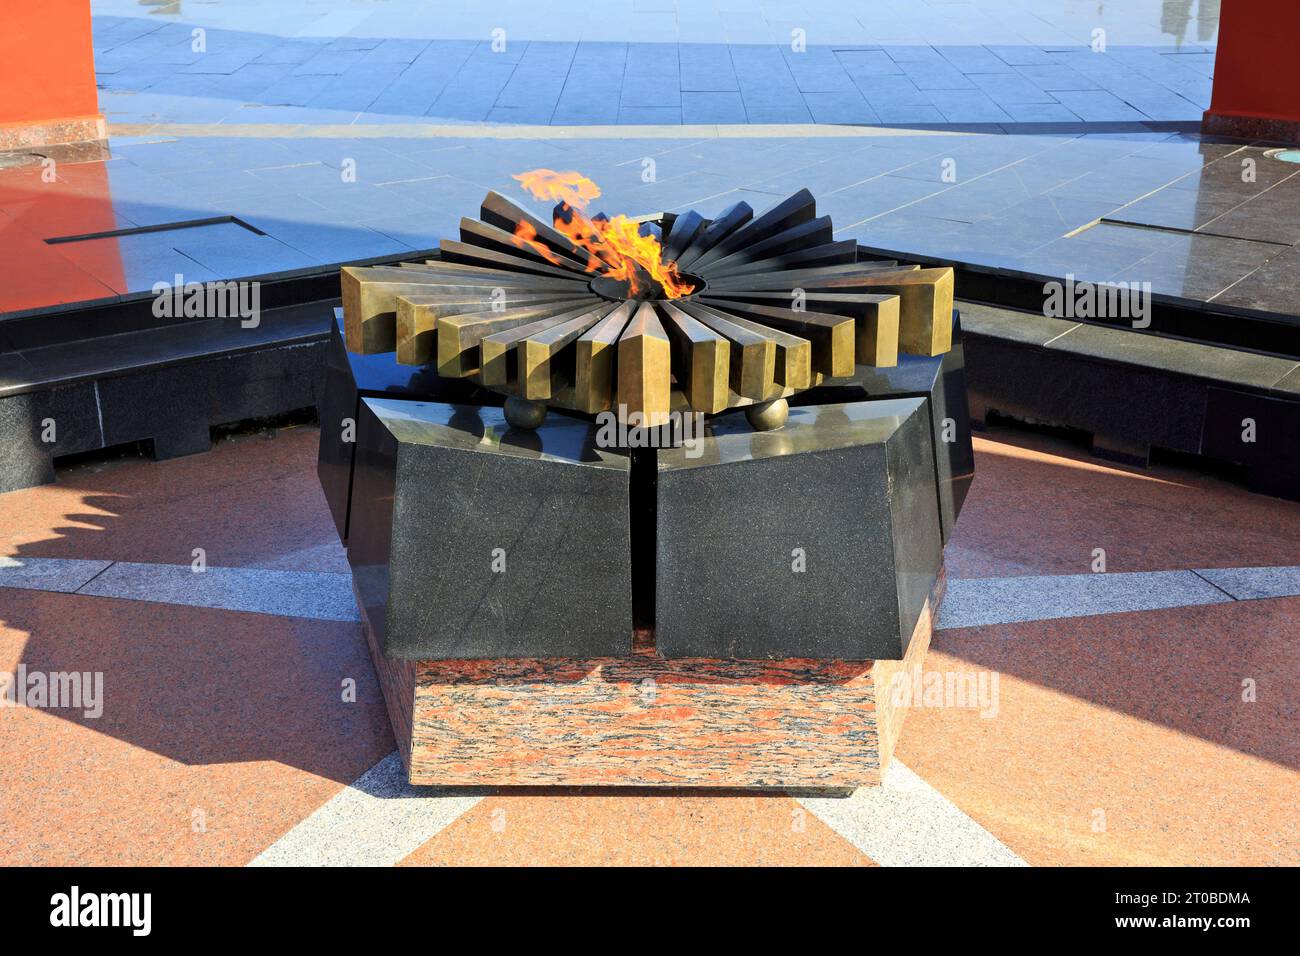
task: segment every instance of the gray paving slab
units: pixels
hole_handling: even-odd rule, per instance
[[[872,101],[872,80],[900,76],[924,91],[981,89],[1015,122],[1125,122],[1137,118],[1190,120],[1208,103],[1217,17],[1197,17],[1196,27],[1144,10],[1082,13],[1066,0],[1045,0],[1030,17],[1006,18],[1002,0],[973,0],[957,9],[946,3],[886,11],[865,1],[798,11],[776,4],[736,10],[651,0],[654,9],[606,7],[595,17],[539,19],[533,6],[515,3],[493,12],[491,25],[469,0],[452,0],[431,7],[422,0],[393,0],[378,11],[334,9],[310,0],[282,0],[269,15],[257,6],[196,5],[178,12],[178,21],[160,25],[128,0],[96,0],[94,30],[101,89],[136,94],[152,90],[175,98],[150,115],[127,110],[134,121],[215,122],[230,114],[242,122],[326,122],[313,105],[390,116],[429,116],[466,123],[546,122],[545,106],[555,106],[549,123],[610,121],[609,108],[582,108],[575,98],[561,100],[560,90],[606,88],[626,108],[684,107],[681,102],[660,101],[656,91],[745,92],[748,123],[858,122],[840,100],[751,102],[751,96],[864,92],[882,122],[979,123],[996,116],[982,99],[947,98],[943,109],[903,109],[927,104],[886,88]],[[1093,53],[1083,44],[1098,24],[1114,31],[1106,54]],[[191,49],[191,24],[203,23],[209,44],[206,53]],[[1114,97],[1071,97],[1077,108],[1056,93],[1109,92]],[[485,34],[503,28],[504,47],[495,48]],[[794,29],[807,41],[797,49],[791,42]],[[289,83],[294,79],[323,81],[325,85]],[[437,102],[449,86],[454,97]]]

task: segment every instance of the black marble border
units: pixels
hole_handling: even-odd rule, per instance
[[[124,334],[108,339],[97,337],[24,352],[0,352],[0,493],[53,482],[56,459],[144,441],[156,461],[206,451],[211,447],[210,428],[246,420],[272,418],[316,407],[323,393],[330,304],[326,302],[264,310],[257,329],[242,329],[238,320],[210,320]]]
[[[972,426],[982,428],[993,412],[1026,422],[1076,429],[1091,435],[1094,456],[1145,467],[1159,450],[1205,459],[1216,472],[1227,466],[1242,471],[1249,490],[1300,501],[1300,363],[1235,350],[1175,342],[1138,351],[1126,337],[1135,333],[1079,325],[1028,313],[982,307],[965,310],[964,344]]]

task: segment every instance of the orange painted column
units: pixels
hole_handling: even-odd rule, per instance
[[[1202,125],[1204,132],[1288,142],[1300,142],[1300,71],[1295,54],[1300,44],[1300,0],[1229,0],[1221,8],[1211,107],[1205,114]]]
[[[106,137],[105,123],[98,107],[92,44],[90,0],[5,0],[0,10],[0,149],[6,149],[102,139]]]

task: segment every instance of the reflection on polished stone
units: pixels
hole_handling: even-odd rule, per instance
[[[1156,292],[1295,314],[1296,298],[1270,281],[1253,285],[1246,301],[1231,300],[1261,265],[1245,252],[1291,239],[1296,166],[1269,159],[1263,146],[1193,135],[1144,132],[1137,134],[938,135],[835,139],[836,151],[823,151],[824,139],[791,135],[753,146],[763,171],[735,161],[736,142],[723,139],[691,144],[701,170],[717,179],[718,199],[710,199],[688,179],[657,187],[666,203],[713,216],[774,177],[781,187],[805,184],[819,195],[818,211],[850,226],[836,235],[876,249],[1096,281],[1132,278],[1135,266],[1148,273]],[[60,163],[58,180],[42,184],[39,168],[0,169],[0,241],[12,255],[0,268],[0,312],[126,294],[146,294],[153,283],[181,271],[189,278],[231,278],[401,254],[432,247],[457,228],[456,211],[480,201],[483,187],[465,185],[478,174],[486,185],[506,188],[520,147],[513,141],[447,139],[435,150],[427,138],[386,137],[368,169],[391,165],[406,203],[393,202],[394,189],[363,180],[342,191],[320,175],[338,155],[374,147],[375,140],[277,136],[204,137],[201,151],[188,141],[115,144],[111,163]],[[1105,59],[1126,76],[1131,68],[1176,71],[1184,82],[1210,81],[1186,65],[1214,54],[1134,52],[1126,60],[1079,51],[1087,60],[1059,52],[1060,66],[1027,65],[1006,70],[1076,75]],[[209,228],[50,245],[48,239],[230,214],[267,234],[240,236],[234,247]],[[1232,240],[1221,246],[1244,254],[1204,259],[1169,240],[1171,230],[1214,232],[1217,218]],[[615,180],[612,140],[590,139],[588,175]],[[963,173],[955,184],[939,180],[939,158],[957,158]],[[1089,225],[1131,221],[1155,228],[1115,231]],[[636,204],[638,197],[626,190],[610,194],[612,204]],[[1254,181],[1243,181],[1243,159],[1255,160]],[[415,207],[441,211],[431,217],[411,211]]]

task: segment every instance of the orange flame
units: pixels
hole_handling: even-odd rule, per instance
[[[640,224],[621,214],[609,219],[590,219],[582,211],[602,193],[596,183],[576,172],[558,172],[548,169],[537,169],[513,176],[535,199],[559,202],[559,208],[553,218],[554,228],[588,254],[587,271],[600,273],[627,283],[630,294],[635,295],[640,291],[640,284],[647,276],[661,287],[666,298],[673,299],[689,295],[695,286],[681,278],[675,261],[662,261],[663,248],[656,236],[640,234]],[[537,239],[536,229],[521,221],[514,232],[517,245],[532,249],[552,262],[558,262],[554,252]]]
[[[516,226],[514,237],[516,244],[523,248],[530,248],[554,265],[561,265],[563,261],[560,256],[543,243],[537,239],[537,230],[526,221],[520,221]]]

